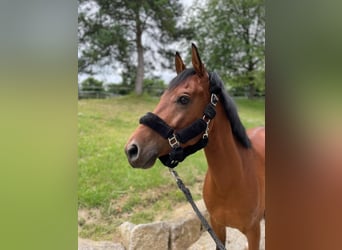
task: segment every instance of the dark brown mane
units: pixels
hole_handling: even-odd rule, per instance
[[[247,135],[245,128],[242,123],[239,117],[235,103],[231,96],[229,96],[228,92],[227,92],[223,83],[219,76],[214,72],[210,72],[210,83],[219,86],[221,90],[221,94],[220,99],[223,105],[226,114],[229,121],[230,121],[232,132],[236,139],[246,148],[250,148],[251,144],[250,140]]]

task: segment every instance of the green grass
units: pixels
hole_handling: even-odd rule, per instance
[[[258,99],[250,100],[243,98],[237,98],[236,97],[235,102],[238,108],[238,112],[241,119],[245,127],[248,128],[259,126],[264,126],[265,124],[265,103],[264,99]]]
[[[167,169],[157,161],[154,167],[147,170],[134,169],[129,166],[124,151],[124,146],[127,140],[138,124],[138,118],[148,111],[152,111],[158,102],[158,98],[146,97],[127,96],[113,99],[95,100],[79,100],[78,105],[78,131],[79,135],[78,148],[79,155],[78,162],[79,169],[78,174],[78,195],[79,209],[91,211],[97,209],[100,213],[93,222],[87,222],[87,219],[79,218],[80,233],[81,237],[96,239],[112,239],[116,227],[124,221],[128,220],[134,223],[145,223],[153,220],[158,214],[171,212],[178,204],[186,203],[182,193],[178,189]],[[176,169],[190,189],[201,184],[206,170],[206,165],[203,150],[191,156]],[[247,128],[264,124],[264,100],[256,100],[236,99],[240,117]],[[194,191],[194,197],[200,199],[201,191]]]

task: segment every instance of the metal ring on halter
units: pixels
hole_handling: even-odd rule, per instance
[[[209,128],[207,128],[202,137],[203,139],[207,139],[208,137]]]
[[[212,93],[211,96],[211,105],[212,103],[215,107],[216,106],[219,100],[219,99],[216,94]]]

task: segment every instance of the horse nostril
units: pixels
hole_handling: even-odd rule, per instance
[[[129,146],[126,152],[128,157],[130,158],[128,159],[132,159],[131,160],[137,157],[138,153],[138,146],[136,144],[133,144],[129,145]]]

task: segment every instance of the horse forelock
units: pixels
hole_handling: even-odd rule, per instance
[[[181,84],[184,80],[190,76],[197,74],[193,68],[189,68],[187,69],[186,69],[180,73],[174,78],[173,78],[169,84],[168,89],[172,89],[176,87]]]

